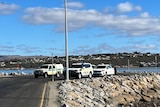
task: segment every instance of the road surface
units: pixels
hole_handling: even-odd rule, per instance
[[[44,88],[49,80],[50,79],[44,79],[43,77],[41,78],[35,79],[34,76],[22,76],[18,77],[6,77],[4,78],[0,77],[0,107],[42,107],[44,103],[42,102],[46,102],[47,98],[45,98],[44,89]]]
[[[51,107],[53,104],[53,107],[59,107],[55,104],[57,104],[57,94],[58,93],[57,88],[57,83],[64,79],[64,75],[59,78],[55,77],[55,79],[56,81],[47,83],[49,82],[47,81],[51,81],[51,78],[46,78],[40,77],[35,79],[34,76],[19,76],[15,77],[0,77],[0,107],[48,107],[46,106]],[[117,73],[117,75],[131,75],[131,73]],[[71,78],[69,79],[73,79],[75,78]],[[46,88],[50,87],[49,88],[49,89]],[[57,91],[57,93],[55,92]]]

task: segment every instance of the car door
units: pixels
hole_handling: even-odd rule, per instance
[[[86,64],[84,64],[83,63],[81,72],[84,77],[86,74]]]
[[[49,68],[48,75],[53,75],[55,72],[55,66],[53,65],[52,67],[50,64]]]
[[[107,67],[107,74],[111,75],[115,73],[114,70],[114,68],[110,65],[108,66]]]
[[[86,75],[88,76],[90,72],[90,70],[91,72],[93,68],[92,67],[90,64],[87,64],[86,67]]]
[[[87,63],[85,66],[85,75],[87,76],[89,73],[89,65]]]

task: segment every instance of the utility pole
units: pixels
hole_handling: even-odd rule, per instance
[[[155,56],[155,61],[156,73],[157,71],[158,64],[157,57],[157,56]]]
[[[128,72],[130,72],[130,62],[128,58]]]
[[[53,69],[53,52],[52,54],[52,76],[51,81],[54,81]]]
[[[66,80],[69,80],[69,74],[68,67],[69,63],[68,58],[68,31],[67,18],[67,0],[64,0],[64,5],[65,13],[64,11],[65,15],[65,48],[66,62]]]

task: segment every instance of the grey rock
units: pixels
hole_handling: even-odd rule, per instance
[[[130,105],[131,106],[134,102],[138,102],[140,100],[149,102],[153,100],[151,99],[156,99],[160,98],[160,74],[154,73],[152,73],[144,75],[144,73],[140,74],[137,73],[136,75],[132,76],[116,76],[118,75],[113,76],[109,76],[101,78],[95,78],[89,79],[87,78],[79,80],[73,80],[65,82],[66,81],[61,82],[60,86],[59,87],[60,91],[59,94],[59,98],[60,102],[69,105],[72,107],[73,104],[77,105],[84,107],[114,107],[122,105],[122,106],[126,105]]]

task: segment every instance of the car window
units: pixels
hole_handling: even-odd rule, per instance
[[[97,68],[106,68],[106,66],[97,66]]]
[[[53,66],[53,70],[55,67],[56,66]]]
[[[107,68],[109,68],[107,69],[111,68],[113,67],[109,65]]]
[[[92,66],[89,64],[81,64],[83,65],[79,64],[81,65],[72,65],[72,68],[90,68]]]
[[[83,67],[88,68],[90,67],[90,64],[84,64]]]
[[[48,68],[48,66],[46,65],[42,65],[41,68]]]
[[[72,68],[81,68],[83,66],[81,65],[72,65]]]
[[[50,67],[49,65],[49,69],[52,69],[51,65]]]

